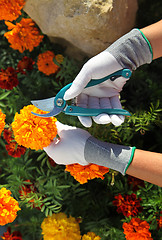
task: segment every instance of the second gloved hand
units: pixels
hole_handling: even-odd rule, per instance
[[[56,122],[59,138],[60,136],[60,140],[55,140],[48,146],[44,148],[44,150],[48,155],[51,158],[58,164],[68,165],[69,164],[79,163],[81,165],[88,165],[89,163],[85,160],[84,156],[84,152],[85,146],[87,140],[91,135],[86,131],[82,129],[66,125],[63,124],[58,121]]]
[[[63,124],[57,121],[56,123],[58,131],[58,135],[60,136],[60,140],[55,140],[48,146],[43,149],[48,155],[51,158],[58,164],[68,165],[77,163],[81,165],[87,165],[91,163],[106,167],[114,170],[118,171],[124,175],[127,169],[133,158],[135,148],[103,142],[93,137],[86,131],[82,129],[66,125]]]

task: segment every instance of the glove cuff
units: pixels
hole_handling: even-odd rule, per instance
[[[110,47],[105,50],[112,54],[123,68],[128,68],[132,70],[135,70],[140,66],[147,63],[151,63],[153,58],[152,48],[148,40],[145,36],[139,29],[135,28],[128,33],[123,36],[113,43]]]
[[[134,155],[135,147],[132,147],[119,145],[103,142],[91,136],[87,139],[85,146],[84,153],[85,160],[88,162],[109,168],[117,171],[124,175],[125,175],[127,169],[132,161]]]

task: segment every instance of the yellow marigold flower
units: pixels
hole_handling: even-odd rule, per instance
[[[58,213],[56,214],[51,215],[53,216],[48,216],[48,217],[44,219],[41,225],[43,237],[44,240],[81,240],[80,229],[79,225],[76,220],[76,219],[70,216],[69,218],[63,213]]]
[[[22,210],[19,207],[18,203],[14,198],[9,195],[11,195],[11,191],[6,189],[7,188],[4,188],[0,189],[0,225],[5,225],[14,221],[17,215],[17,211]]]
[[[25,3],[25,0],[1,0],[0,3],[0,20],[7,20],[11,21],[16,20],[19,16],[20,14],[21,16],[21,10],[23,7]]]
[[[31,52],[34,48],[38,46],[42,40],[44,36],[39,34],[41,33],[40,32],[33,21],[29,18],[24,18],[18,23],[15,24],[17,25],[12,24],[11,22],[5,21],[5,23],[8,27],[9,31],[10,29],[11,31],[5,33],[4,35],[8,40],[11,45],[9,46],[16,50],[20,51],[21,53],[25,51],[25,50],[29,50]]]
[[[82,240],[99,240],[102,238],[98,236],[93,232],[88,232],[88,233],[83,235]]]
[[[39,109],[32,105],[29,105],[24,107],[24,108],[20,110],[20,114],[16,113],[12,124],[12,128],[14,133],[15,139],[18,144],[23,146],[27,148],[30,148],[36,150],[43,149],[43,148],[48,146],[52,140],[56,137],[57,133],[57,128],[55,122],[58,120],[54,117],[46,118],[39,117],[32,114],[31,112],[35,112],[40,114],[45,113],[47,113]]]
[[[87,181],[95,178],[99,178],[104,179],[104,176],[102,176],[108,172],[109,172],[109,168],[108,168],[94,164],[90,164],[85,166],[83,166],[79,164],[73,164],[69,165],[66,165],[66,167],[65,171],[71,172],[70,173],[76,180],[82,184],[86,183]]]
[[[53,60],[55,56],[55,54],[51,51],[47,51],[38,55],[37,65],[39,70],[40,71],[47,75],[53,74],[58,71],[59,67],[59,66],[55,64]]]
[[[59,54],[58,53],[55,57],[55,58],[58,63],[62,63],[64,59],[63,55]]]
[[[1,134],[5,126],[5,117],[6,117],[4,113],[3,115],[3,113],[0,108],[0,134]]]

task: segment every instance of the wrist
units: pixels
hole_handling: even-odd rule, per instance
[[[106,51],[107,51],[112,54],[123,68],[128,68],[132,70],[135,70],[140,66],[147,63],[151,63],[153,57],[152,52],[152,48],[149,42],[141,30],[135,28],[128,33],[123,36],[112,44]]]
[[[124,175],[125,175],[126,171],[131,163],[132,161],[135,149],[134,147],[125,146],[114,144],[103,142],[91,136],[87,140],[85,145],[84,156],[86,161],[90,163],[96,164],[102,166],[104,166],[117,171]]]
[[[140,30],[148,40],[150,44],[153,51],[153,59],[158,59],[156,58],[162,57],[162,43],[161,45],[162,33],[161,29],[162,27],[162,20],[159,21],[153,24],[143,28]]]

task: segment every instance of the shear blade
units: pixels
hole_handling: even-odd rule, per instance
[[[41,100],[34,100],[30,102],[36,107],[44,111],[49,111],[49,113],[45,114],[40,114],[32,112],[32,114],[33,114],[40,117],[50,117],[58,115],[63,109],[64,108],[58,108],[54,105],[54,101],[55,97],[50,98]]]
[[[63,109],[64,108],[60,108],[54,107],[52,111],[48,113],[44,114],[40,114],[32,112],[31,113],[37,116],[42,117],[48,117],[46,118],[51,117],[58,115]]]
[[[41,100],[32,100],[31,103],[36,107],[44,111],[52,111],[54,108],[55,107],[54,102],[55,97],[50,97],[52,98],[49,98]]]

